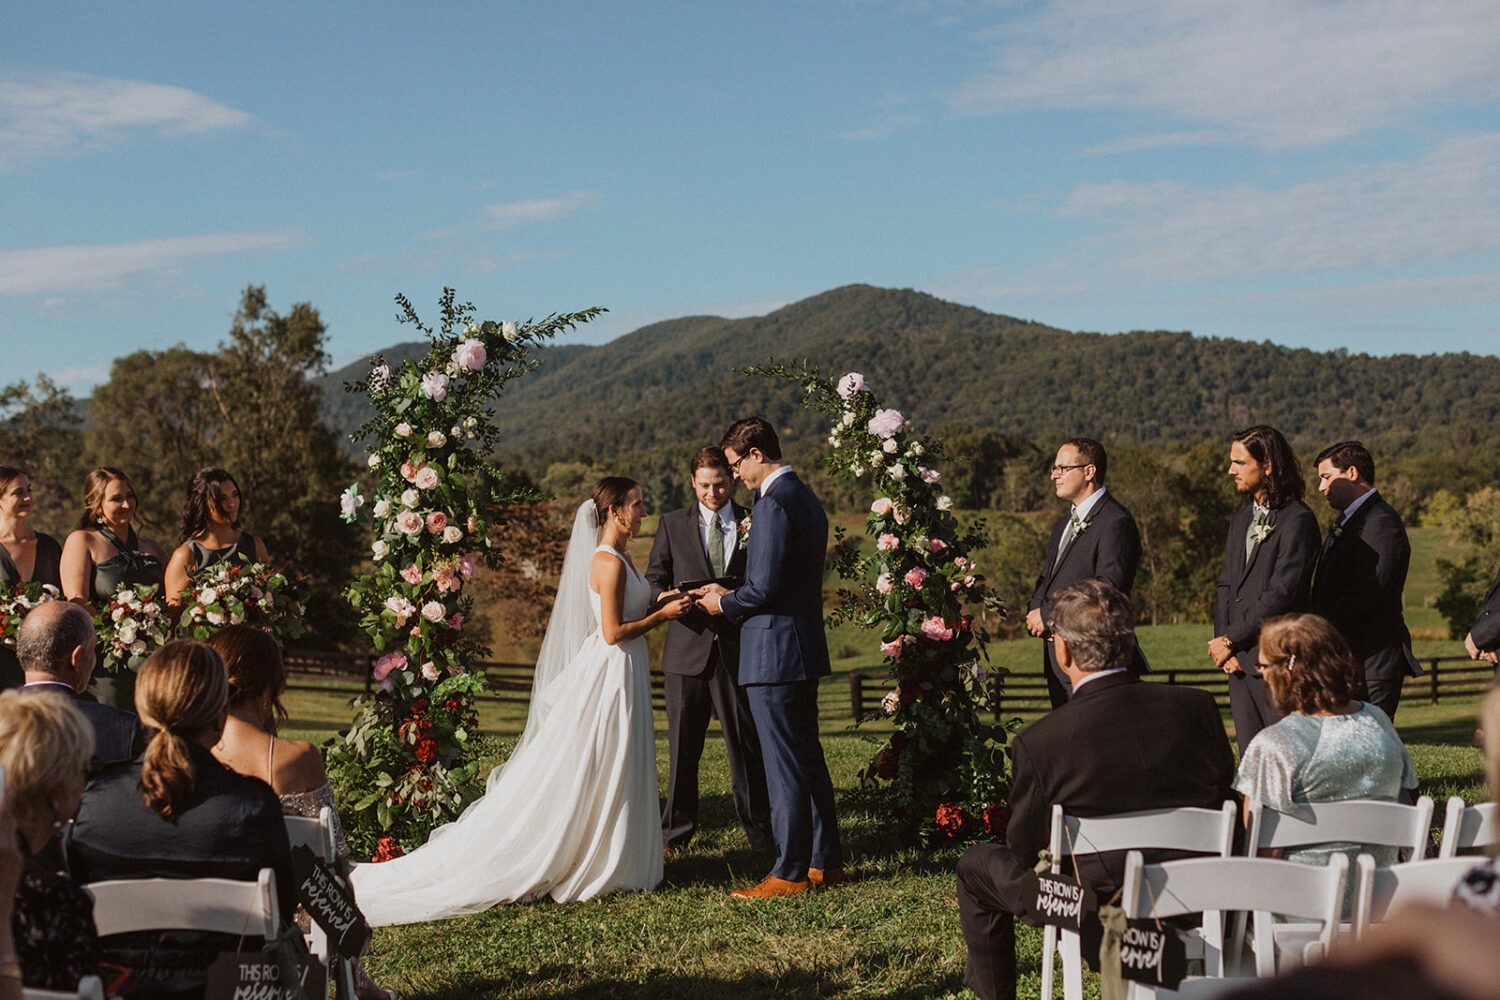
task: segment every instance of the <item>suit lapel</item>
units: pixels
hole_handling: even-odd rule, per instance
[[[686,547],[695,554],[692,559],[692,574],[684,574],[685,579],[706,579],[713,575],[708,561],[701,524],[701,509],[696,503],[683,511],[683,529],[690,544]]]
[[[1246,541],[1248,529],[1254,518],[1253,504],[1244,509],[1246,513],[1241,524],[1237,518],[1236,537],[1236,541],[1240,549],[1242,557],[1241,562],[1242,568],[1240,578],[1241,584],[1248,576],[1256,558],[1264,546],[1264,541],[1251,550]],[[1268,523],[1274,523],[1275,512],[1271,511]]]
[[[743,580],[746,556],[745,548],[739,544],[738,531],[738,526],[750,512],[745,508],[732,503],[732,507],[736,528],[736,543],[726,569],[727,575]]]

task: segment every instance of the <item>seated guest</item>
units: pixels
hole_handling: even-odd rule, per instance
[[[333,809],[334,836],[341,861],[347,862],[348,852],[322,756],[312,743],[285,740],[275,735],[275,729],[288,718],[280,697],[286,689],[285,665],[276,639],[265,630],[245,625],[229,625],[215,633],[207,642],[224,660],[229,683],[228,714],[220,741],[213,748],[214,757],[234,771],[264,780],[279,797],[284,814],[317,818],[324,805]],[[372,982],[362,964],[356,961],[354,967],[357,1000],[388,1000],[395,995]]]
[[[958,863],[958,903],[968,954],[964,983],[984,1000],[1014,996],[1016,977],[1014,918],[1031,921],[1031,899],[1025,898],[1020,885],[1049,841],[1052,804],[1059,803],[1071,814],[1088,817],[1167,807],[1218,807],[1230,797],[1234,766],[1228,740],[1212,695],[1203,690],[1144,682],[1128,668],[1137,650],[1129,599],[1108,582],[1089,578],[1054,593],[1047,618],[1057,664],[1071,683],[1070,699],[1017,735],[1013,747],[1012,814],[1004,843],[969,846]],[[1124,852],[1078,856],[1079,874],[1103,901],[1109,898],[1123,881]],[[1095,964],[1100,937],[1097,922],[1084,927],[1083,951]]]
[[[0,795],[0,956],[16,956],[13,920],[18,889],[24,875],[26,855],[19,847],[19,840],[10,795]],[[21,969],[18,961],[0,962],[0,1000],[24,1000]]]
[[[176,640],[158,649],[138,672],[134,700],[149,741],[137,760],[109,766],[89,787],[65,848],[74,876],[85,883],[109,879],[215,877],[254,881],[262,868],[273,868],[282,921],[289,921],[295,904],[289,845],[279,801],[264,781],[234,773],[216,760],[211,751],[223,732],[229,688],[222,659],[210,646],[191,640]],[[130,969],[121,996],[202,997],[207,969],[220,952],[246,947],[235,936],[195,932],[163,931],[113,935],[102,941],[106,960]]]
[[[1281,813],[1296,815],[1304,804],[1359,799],[1394,801],[1418,785],[1412,761],[1389,719],[1377,706],[1352,699],[1361,682],[1360,668],[1340,634],[1328,621],[1314,614],[1295,614],[1269,619],[1262,627],[1259,639],[1259,665],[1274,704],[1285,717],[1254,736],[1241,762],[1235,788],[1245,795],[1247,811],[1251,801]],[[1348,854],[1352,867],[1357,854],[1370,852],[1381,866],[1396,861],[1396,848],[1340,843],[1291,850],[1287,859],[1321,866],[1334,851]]]
[[[94,732],[68,695],[45,692],[25,695],[11,691],[0,694],[0,767],[4,768],[5,795],[14,813],[15,843],[23,855],[23,868],[7,930],[13,932],[14,948],[0,953],[0,979],[13,976],[17,957],[25,987],[74,991],[81,976],[98,974],[99,946],[92,914],[92,899],[74,883],[38,858],[53,842],[60,827],[77,813],[93,751]]]
[[[32,610],[22,622],[16,637],[16,652],[24,670],[26,691],[55,691],[69,696],[93,727],[95,753],[100,762],[109,763],[132,759],[140,749],[139,721],[135,713],[78,697],[88,686],[95,665],[97,640],[93,623],[87,611],[80,605],[60,601],[43,604]]]

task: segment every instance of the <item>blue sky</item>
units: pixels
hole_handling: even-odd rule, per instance
[[[5,383],[45,371],[81,395],[107,376],[112,359],[135,350],[218,344],[246,284],[265,284],[274,308],[308,300],[321,310],[337,365],[410,336],[393,318],[397,291],[430,317],[445,283],[497,320],[603,305],[612,311],[577,337],[605,341],[656,320],[696,314],[752,316],[845,283],[911,287],[987,310],[1078,330],[1160,329],[1369,353],[1500,352],[1500,22],[1489,0],[1222,0],[985,2],[894,0],[703,2],[247,3],[0,1],[0,338]]]

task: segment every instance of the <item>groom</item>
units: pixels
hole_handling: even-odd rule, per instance
[[[768,898],[806,892],[811,884],[834,884],[845,879],[836,821],[833,788],[818,735],[817,692],[819,678],[831,672],[822,619],[822,581],[829,523],[817,498],[782,460],[778,438],[767,420],[751,416],[730,426],[720,444],[734,474],[758,493],[750,530],[744,583],[732,592],[713,584],[702,592],[701,607],[741,626],[740,684],[745,688],[762,747],[771,805],[772,829],[780,852],[771,873],[757,886],[732,892],[737,899]]]

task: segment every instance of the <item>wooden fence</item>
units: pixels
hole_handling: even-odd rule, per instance
[[[1402,694],[1408,704],[1421,697],[1436,706],[1442,699],[1481,694],[1489,688],[1496,674],[1494,666],[1472,661],[1466,656],[1448,656],[1425,659],[1426,675],[1407,678]],[[997,721],[1014,718],[1030,721],[1050,711],[1046,680],[1041,674],[1014,674],[1004,679],[1003,690],[992,700],[994,717]],[[1153,671],[1147,679],[1154,682],[1195,686],[1212,692],[1220,709],[1227,712],[1229,705],[1227,678],[1216,668],[1186,670],[1168,669]],[[882,698],[891,690],[890,675],[851,673],[849,677],[850,691],[850,713],[854,719],[879,711]]]

